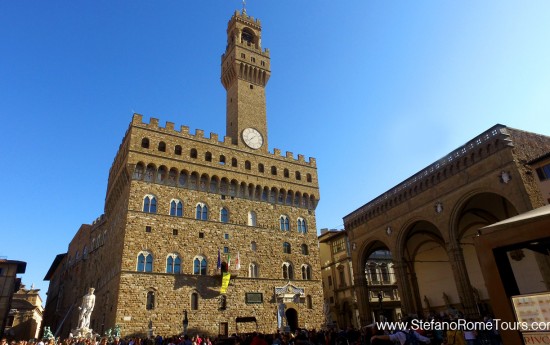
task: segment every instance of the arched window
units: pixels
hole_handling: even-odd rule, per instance
[[[208,175],[204,174],[202,176],[201,174],[199,189],[202,191],[207,191],[209,183],[209,180]]]
[[[198,310],[199,308],[199,298],[198,293],[195,292],[191,294],[191,310]]]
[[[264,173],[264,165],[261,163],[259,163],[258,166],[258,170],[259,172]]]
[[[149,164],[146,169],[144,180],[147,182],[153,182],[155,177],[156,169],[154,165],[153,164]]]
[[[136,166],[134,171],[133,178],[133,179],[137,180],[141,180],[142,179],[144,174],[145,168],[144,164],[141,162],[139,162]]]
[[[294,278],[294,274],[292,264],[288,262],[284,262],[282,266],[283,279],[293,280]]]
[[[307,309],[313,309],[312,302],[312,297],[311,295],[307,295],[306,298],[306,305]]]
[[[212,160],[212,154],[210,152],[206,152],[205,155],[205,161],[211,162]]]
[[[163,141],[159,142],[158,149],[158,151],[165,152],[166,150],[166,146],[165,142],[161,142]]]
[[[252,278],[258,278],[258,267],[256,263],[250,263],[249,268],[249,277]]]
[[[285,168],[284,171],[284,177],[287,178],[289,177],[289,170]]]
[[[272,166],[271,169],[271,174],[273,175],[277,175],[277,168],[274,166]]]
[[[225,165],[226,163],[226,159],[224,155],[220,155],[219,160],[219,164],[221,165]]]
[[[150,213],[156,213],[157,209],[157,204],[156,197],[152,195],[147,195],[144,197],[143,208],[143,212]]]
[[[175,154],[178,155],[182,155],[182,147],[180,145],[176,145],[174,151]]]
[[[166,267],[166,273],[180,274],[181,270],[181,260],[178,254],[170,254],[167,258]]]
[[[196,219],[199,220],[208,220],[208,207],[203,203],[199,203],[196,207]]]
[[[232,158],[232,167],[236,167],[238,166],[238,162],[236,158]]]
[[[301,266],[302,274],[302,279],[305,280],[311,280],[311,269],[309,265],[305,265],[305,264]]]
[[[296,180],[301,180],[301,174],[298,170],[297,172],[296,170],[295,175]]]
[[[307,182],[312,182],[312,175],[308,173],[306,176],[307,180]]]
[[[187,171],[183,170],[180,173],[178,180],[178,186],[182,187],[187,186],[187,183],[188,175]]]
[[[139,272],[152,272],[153,266],[153,257],[151,253],[147,252],[142,252],[138,255],[137,270]]]
[[[159,183],[164,183],[166,179],[167,175],[167,168],[164,166],[160,166],[157,172],[157,177],[156,182]]]
[[[193,262],[193,274],[198,275],[206,275],[207,273],[207,262],[205,258],[201,256],[196,256]]]
[[[223,223],[228,223],[229,221],[229,214],[227,209],[226,208],[222,208],[220,212],[220,221]]]
[[[288,216],[284,215],[281,215],[280,218],[280,230],[285,231],[289,231],[290,229],[289,224],[289,220]]]
[[[146,305],[146,309],[149,310],[153,310],[155,306],[155,292],[153,291],[148,291],[147,294]]]
[[[190,158],[196,159],[198,156],[197,150],[193,148],[193,149],[190,150]]]
[[[307,232],[307,225],[305,219],[304,219],[300,217],[297,221],[298,233],[301,233],[306,234]]]
[[[245,169],[247,170],[251,170],[251,162],[247,160],[246,162],[245,160]]]
[[[283,253],[287,254],[291,254],[291,247],[290,243],[286,242],[284,242],[283,245]]]
[[[147,138],[143,138],[141,142],[141,147],[143,148],[147,148],[148,150],[149,146],[149,139]]]
[[[257,251],[257,243],[254,241],[252,241],[251,244],[251,250],[255,252]]]
[[[174,186],[176,185],[176,181],[178,173],[178,172],[175,168],[171,168],[168,174],[168,176],[167,185]]]
[[[249,211],[248,214],[248,226],[256,226],[257,219],[256,214],[254,211]]]
[[[307,244],[302,244],[301,247],[301,253],[304,255],[309,255],[309,252]]]

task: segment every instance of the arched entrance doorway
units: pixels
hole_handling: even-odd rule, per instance
[[[293,308],[288,308],[285,312],[285,314],[289,328],[293,333],[298,327],[298,312]]]

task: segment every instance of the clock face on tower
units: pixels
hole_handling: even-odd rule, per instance
[[[253,149],[256,149],[260,148],[263,144],[263,138],[261,134],[256,129],[250,128],[245,128],[242,133],[242,137],[244,141],[247,146]]]

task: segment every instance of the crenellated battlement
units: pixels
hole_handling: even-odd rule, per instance
[[[236,10],[234,14],[230,20],[229,23],[234,19],[248,25],[255,27],[256,29],[261,30],[261,21],[257,18],[252,17],[254,16],[249,16],[245,11],[239,12],[241,11]]]
[[[207,143],[234,150],[249,151],[254,154],[261,154],[271,158],[290,161],[291,162],[315,168],[316,166],[316,159],[310,156],[308,161],[305,160],[304,155],[299,154],[296,158],[292,152],[286,151],[285,155],[283,156],[280,149],[274,147],[273,152],[267,152],[267,155],[254,150],[244,148],[232,143],[232,138],[228,136],[223,136],[223,141],[219,140],[219,134],[210,132],[209,137],[205,137],[203,129],[195,129],[195,134],[191,134],[188,126],[181,125],[179,130],[175,129],[175,124],[167,121],[164,127],[160,126],[158,118],[150,118],[149,123],[143,122],[143,115],[135,113],[132,119],[132,126],[141,127],[160,132],[198,141]]]

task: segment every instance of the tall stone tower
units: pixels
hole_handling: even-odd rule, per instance
[[[187,126],[176,127],[171,121],[163,125],[153,118],[146,122],[141,115],[135,113],[110,169],[104,213],[92,225],[83,225],[71,241],[67,253],[58,256],[47,275],[50,283],[46,324],[66,336],[78,320],[73,308],[90,286],[95,288],[96,304],[91,320],[91,328],[100,333],[118,325],[123,335],[149,336],[188,333],[214,336],[257,331],[271,333],[277,330],[321,327],[323,320],[323,300],[315,212],[319,197],[316,160],[274,148],[269,153],[267,141],[265,86],[269,77],[269,55],[260,45],[261,29],[259,21],[249,16],[243,11],[232,15],[228,27],[228,45],[222,59],[222,82],[227,90],[227,135],[223,139],[215,133],[205,136],[205,131],[197,128],[193,134]],[[217,262],[227,262],[232,281],[225,293],[221,293],[222,274]]]
[[[261,28],[260,21],[247,15],[245,9],[241,12],[236,11],[228,23],[226,52],[222,55],[222,70],[221,81],[227,92],[226,135],[231,137],[234,144],[242,145],[265,152],[268,150],[266,111],[265,88],[270,76],[270,64],[269,49],[262,50],[261,43]]]

